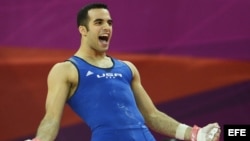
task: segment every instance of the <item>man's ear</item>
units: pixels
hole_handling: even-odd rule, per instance
[[[79,32],[82,36],[86,36],[87,32],[87,28],[85,26],[81,26],[81,24],[78,28]]]

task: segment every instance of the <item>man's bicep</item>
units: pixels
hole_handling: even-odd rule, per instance
[[[69,89],[70,85],[68,81],[67,71],[66,70],[68,69],[65,69],[64,65],[60,64],[56,64],[51,70],[49,73],[47,81],[48,89],[46,101],[46,114],[53,114],[53,116],[58,117],[60,118],[62,114],[65,103],[69,92]]]
[[[140,74],[136,67],[132,64],[130,64],[131,70],[132,68],[133,74],[132,87],[134,94],[137,105],[140,110],[143,114],[144,116],[148,116],[154,112],[155,112],[156,109],[151,99],[144,88],[141,82],[140,75]]]

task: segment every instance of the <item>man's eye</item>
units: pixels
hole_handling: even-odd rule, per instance
[[[102,23],[102,21],[100,20],[98,20],[94,22],[96,25],[101,25]]]
[[[108,22],[108,23],[111,27],[112,23],[112,22]]]

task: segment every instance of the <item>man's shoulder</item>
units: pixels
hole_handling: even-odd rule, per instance
[[[55,63],[53,67],[60,68],[65,68],[66,69],[72,66],[73,66],[71,62],[69,61],[65,61],[63,62],[59,62]]]
[[[123,60],[121,61],[130,67],[134,66],[134,65],[131,61],[125,60]]]
[[[74,71],[75,68],[73,64],[72,63],[68,61],[63,61],[65,62],[59,62],[55,63],[51,69],[51,71],[64,72],[69,72]]]

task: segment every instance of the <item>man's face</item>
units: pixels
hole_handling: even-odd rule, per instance
[[[112,34],[112,20],[110,16],[109,11],[106,9],[90,9],[88,13],[89,17],[89,21],[88,25],[89,29],[87,32],[84,40],[85,40],[89,47],[99,52],[104,52],[108,50]]]

